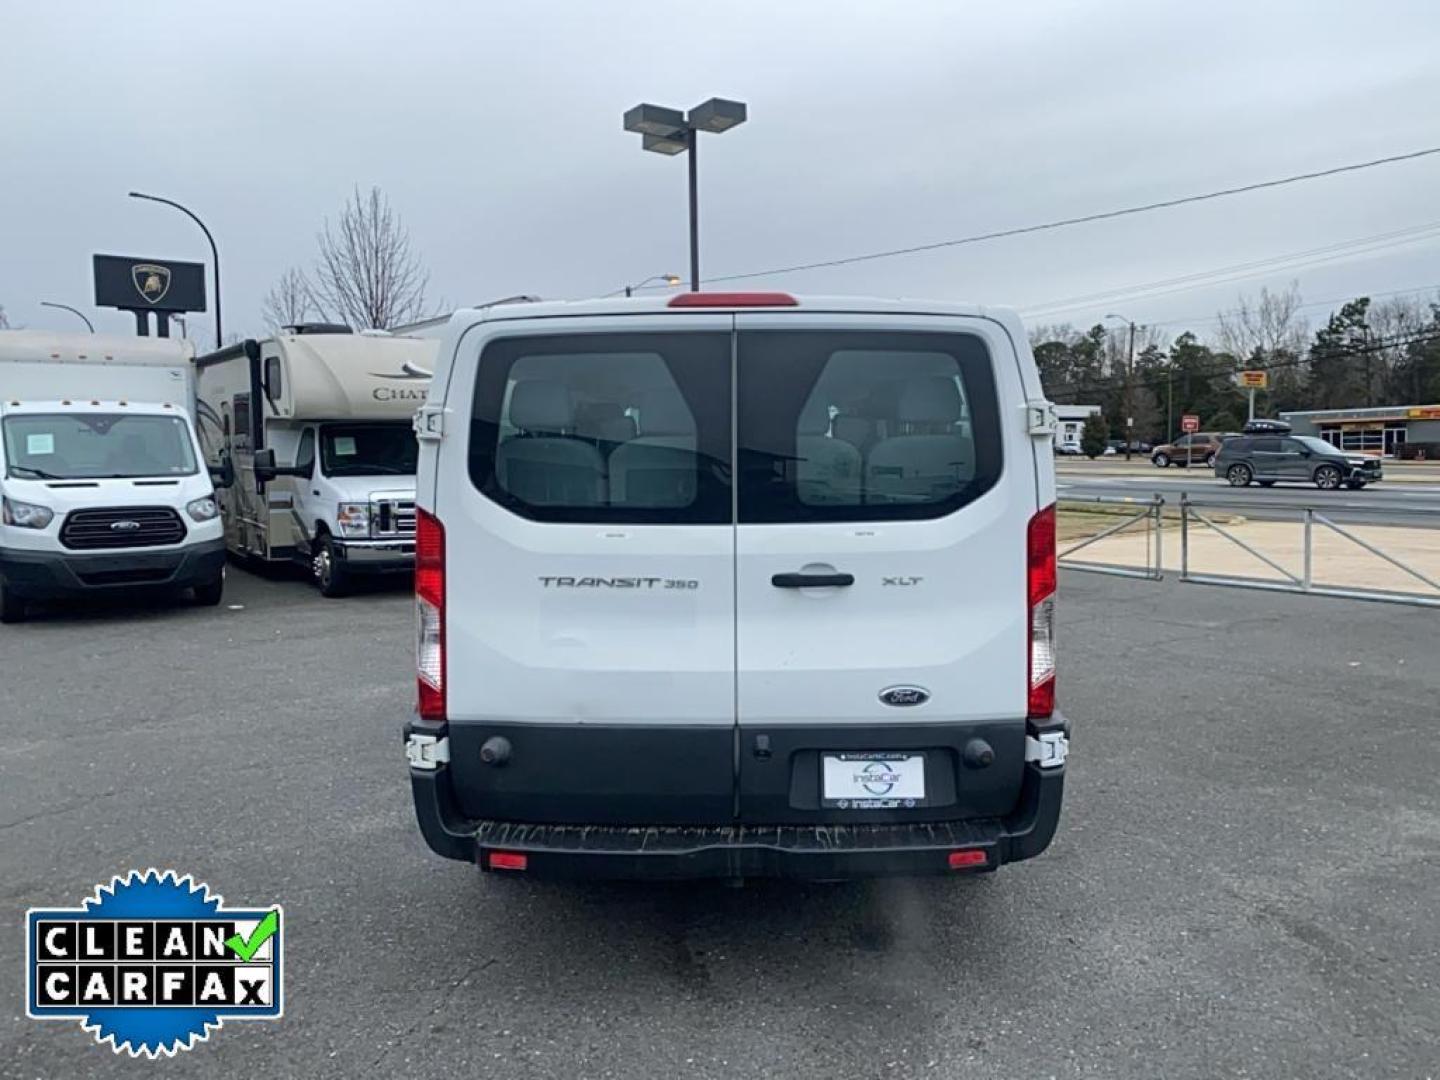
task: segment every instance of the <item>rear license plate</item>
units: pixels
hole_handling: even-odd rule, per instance
[[[842,809],[883,809],[910,808],[925,805],[925,759],[923,754],[899,752],[845,752],[822,754],[822,806]]]

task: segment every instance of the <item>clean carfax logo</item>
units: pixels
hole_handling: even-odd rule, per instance
[[[278,1019],[282,1014],[282,910],[278,904],[258,909],[228,908],[204,886],[174,872],[149,870],[101,886],[76,909],[34,908],[27,913],[27,1014],[34,1018],[75,1018],[102,1043],[135,1056],[170,1056],[208,1038],[227,1019]]]

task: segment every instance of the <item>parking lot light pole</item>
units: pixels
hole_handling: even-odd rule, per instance
[[[1126,368],[1123,391],[1123,408],[1125,412],[1125,458],[1128,463],[1131,457],[1131,446],[1133,439],[1133,396],[1131,390],[1135,357],[1135,347],[1136,325],[1133,321],[1123,316],[1111,313],[1106,315],[1106,319],[1114,319],[1127,323],[1129,332],[1128,362]]]
[[[95,331],[93,324],[89,318],[77,309],[68,305],[55,302],[44,301],[40,301],[40,305],[65,310],[71,312],[84,321],[89,332],[93,334]]]
[[[700,132],[720,134],[746,121],[748,107],[742,102],[712,98],[689,110],[688,115],[676,109],[643,103],[627,111],[623,116],[624,130],[642,135],[642,149],[671,156],[689,152],[688,175],[690,266],[691,291],[698,292],[700,288],[698,202],[698,136]]]
[[[654,275],[636,283],[624,286],[624,293],[627,298],[632,296],[634,290],[643,288],[653,283],[660,282],[672,287],[681,284],[681,278],[674,274],[664,274],[662,275]]]
[[[223,345],[222,330],[221,303],[220,272],[218,249],[208,227],[204,223],[193,211],[179,203],[167,198],[130,190],[129,197],[162,203],[181,211],[188,216],[200,227],[211,247],[214,282],[215,326],[215,347],[218,351]]]

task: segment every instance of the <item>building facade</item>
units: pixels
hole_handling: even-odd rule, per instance
[[[1427,451],[1432,444],[1436,448],[1424,456],[1440,459],[1440,404],[1430,405],[1282,412],[1280,418],[1290,423],[1295,433],[1316,435],[1343,450],[1395,456],[1404,445],[1425,444]]]

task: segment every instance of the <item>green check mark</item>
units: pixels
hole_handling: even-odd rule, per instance
[[[252,957],[278,930],[278,912],[273,910],[266,914],[247,939],[237,934],[230,936],[224,943],[243,961],[249,961]]]

